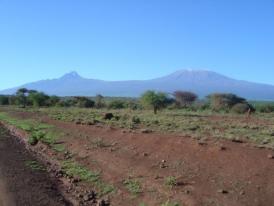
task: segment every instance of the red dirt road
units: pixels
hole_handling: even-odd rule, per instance
[[[9,135],[6,130],[5,131],[0,124],[0,206],[67,206],[72,205],[66,202],[59,192],[57,188],[55,180],[49,177],[46,171],[38,171],[34,170],[26,165],[26,162],[31,161],[36,161],[34,157],[25,149],[23,145],[16,140],[16,138]]]

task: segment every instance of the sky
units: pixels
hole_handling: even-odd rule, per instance
[[[0,89],[4,89],[43,79],[55,78],[71,71],[76,71],[84,77],[107,80],[117,80],[148,79],[162,76],[181,69],[202,69],[211,70],[238,79],[264,83],[274,84],[274,0],[38,0],[0,0]]]

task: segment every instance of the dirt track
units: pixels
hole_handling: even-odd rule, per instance
[[[35,158],[28,152],[25,149],[23,145],[16,141],[16,139],[12,137],[0,126],[0,206],[52,206],[71,205],[65,201],[58,191],[55,183],[49,176],[46,171],[41,170],[35,170],[26,164],[31,161],[36,162]]]

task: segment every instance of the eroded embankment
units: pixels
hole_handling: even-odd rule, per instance
[[[56,179],[50,177],[42,163],[39,162],[30,152],[26,150],[23,144],[19,142],[16,138],[10,135],[6,129],[4,129],[3,125],[0,125],[0,206],[44,206],[58,206],[71,205],[62,196],[58,189],[58,184]]]

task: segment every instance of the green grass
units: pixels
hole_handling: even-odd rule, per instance
[[[179,203],[175,203],[168,201],[160,205],[163,206],[180,206]]]
[[[177,185],[177,181],[176,177],[172,176],[170,176],[166,178],[165,181],[165,185],[171,188],[175,187]]]
[[[91,183],[96,186],[99,191],[100,191],[100,195],[105,195],[114,192],[115,190],[114,186],[107,184],[102,181],[100,176],[100,172],[92,171],[82,166],[75,162],[70,160],[71,161],[64,161],[62,165],[62,168],[68,176],[80,178],[81,181],[83,181]]]
[[[93,183],[98,181],[100,177],[100,173],[98,172],[94,172],[90,171],[84,167],[79,165],[76,163],[72,161],[64,161],[62,167],[66,174],[70,176],[79,177],[81,180],[89,182],[93,182]]]
[[[55,151],[60,152],[64,152],[65,150],[65,146],[61,144],[55,144],[53,145],[52,146],[52,147]]]
[[[59,132],[55,131],[54,126],[39,122],[29,119],[22,119],[11,117],[8,113],[2,112],[0,112],[0,121],[3,121],[7,123],[25,131],[30,134],[29,135],[28,142],[32,145],[34,145],[38,143],[38,141],[40,141],[49,145],[51,145],[55,143],[58,138],[60,134]]]
[[[123,183],[127,189],[132,195],[136,196],[142,192],[142,188],[141,184],[138,180],[134,179],[128,179],[123,182]]]
[[[35,171],[46,171],[46,168],[41,164],[36,161],[25,161],[25,165]]]

